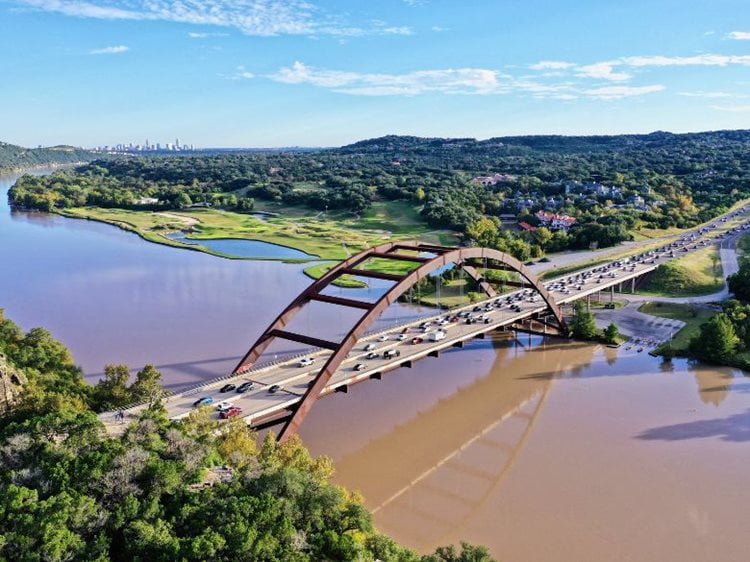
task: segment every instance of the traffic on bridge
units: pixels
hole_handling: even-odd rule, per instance
[[[260,429],[284,423],[278,438],[283,439],[294,433],[316,400],[333,392],[346,392],[349,386],[366,380],[379,379],[388,371],[405,367],[425,357],[437,357],[442,351],[496,330],[513,330],[552,335],[568,336],[561,306],[603,291],[613,291],[630,283],[633,291],[636,279],[654,270],[660,265],[720,241],[750,227],[750,204],[668,243],[582,271],[559,277],[543,283],[521,263],[506,254],[485,248],[454,248],[399,242],[371,248],[341,263],[315,282],[284,310],[243,358],[229,377],[165,398],[164,404],[171,419],[181,420],[200,407],[210,408],[218,420],[239,416],[251,427]],[[375,333],[367,331],[385,309],[419,280],[450,265],[460,268],[470,276],[487,296],[481,301],[444,311]],[[284,329],[295,314],[312,301],[361,310],[362,316],[341,342],[329,341]],[[329,295],[323,291],[342,275],[382,279],[395,283],[375,303]],[[274,338],[292,341],[308,347],[309,353],[263,366],[256,364]],[[387,274],[365,268],[373,259],[404,261],[415,263],[417,268],[403,275]],[[118,412],[101,414],[109,432],[116,433],[146,406],[140,405]],[[511,291],[498,294],[480,270],[505,270],[521,280],[501,282]]]

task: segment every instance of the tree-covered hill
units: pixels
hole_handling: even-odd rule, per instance
[[[107,366],[104,379],[94,388],[86,385],[68,350],[40,327],[24,333],[0,311],[0,369],[19,394],[0,408],[0,560],[21,562],[86,560],[107,561],[240,561],[255,562],[340,560],[412,562],[492,562],[485,548],[465,545],[438,549],[433,555],[421,556],[377,532],[360,496],[330,482],[334,468],[327,457],[313,458],[296,437],[280,445],[271,433],[261,442],[242,420],[235,419],[223,425],[210,417],[209,408],[198,409],[180,424],[167,419],[159,401],[159,372],[147,365],[129,387],[127,366]],[[152,407],[117,438],[108,437],[95,412],[99,407],[131,399],[134,392],[151,399]]]
[[[93,160],[96,156],[91,152],[81,148],[64,145],[42,148],[26,148],[8,143],[0,142],[0,170],[7,169],[24,169],[53,164],[64,164],[85,162]]]

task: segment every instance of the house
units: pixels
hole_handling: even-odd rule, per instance
[[[567,231],[576,222],[576,218],[566,215],[553,214],[545,211],[539,211],[535,214],[541,225],[542,225],[552,230],[560,230]]]
[[[473,178],[474,182],[480,183],[485,186],[493,186],[501,182],[511,182],[515,180],[516,176],[505,174],[496,173],[491,176],[480,176]]]
[[[159,201],[157,198],[149,197],[144,197],[137,199],[135,202],[136,205],[155,205],[159,203]]]
[[[537,227],[533,226],[528,223],[524,221],[518,222],[518,226],[522,229],[528,231],[533,231],[537,230]]]

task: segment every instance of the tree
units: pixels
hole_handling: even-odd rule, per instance
[[[104,369],[104,376],[96,385],[94,389],[94,393],[101,408],[106,409],[124,406],[131,402],[129,389],[127,385],[130,374],[127,365],[106,365]]]
[[[137,373],[135,382],[131,386],[129,390],[133,402],[141,401],[146,402],[151,406],[165,395],[165,391],[161,383],[162,375],[153,365],[149,364]]]
[[[603,337],[606,343],[613,344],[617,344],[620,337],[620,333],[618,327],[614,323],[610,323],[607,327],[603,332]]]
[[[699,335],[695,336],[690,343],[690,351],[698,357],[714,363],[724,364],[732,360],[738,348],[740,341],[728,315],[722,312],[717,314],[706,323],[701,326]]]
[[[737,273],[730,275],[727,280],[729,290],[739,299],[746,302],[750,301],[750,261],[745,260],[742,263]]]
[[[581,301],[577,301],[574,306],[574,314],[570,326],[573,337],[583,340],[593,340],[597,339],[599,332],[595,322],[594,316],[586,309],[586,305]]]

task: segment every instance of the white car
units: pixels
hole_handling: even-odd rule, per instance
[[[407,339],[407,334],[402,334],[404,333],[400,334],[399,334],[397,339],[400,341],[403,341]]]
[[[365,346],[364,351],[371,351],[375,349],[375,344],[371,343]]]
[[[227,401],[223,401],[219,403],[218,403],[216,407],[216,410],[220,412],[227,410],[228,410],[233,407],[233,404]]]
[[[302,359],[298,362],[298,367],[306,367],[311,365],[314,363],[314,359],[307,357]]]
[[[388,335],[384,335],[386,334],[382,335],[378,338],[378,341],[383,342],[388,340]]]

